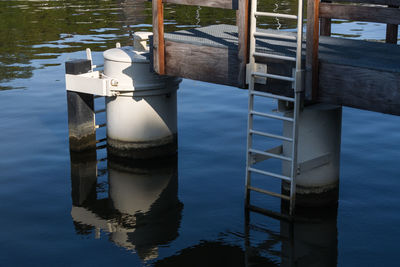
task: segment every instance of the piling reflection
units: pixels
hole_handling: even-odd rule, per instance
[[[171,158],[137,162],[126,162],[119,159],[108,159],[108,186],[107,197],[100,198],[97,189],[97,162],[91,152],[81,155],[71,154],[72,206],[71,214],[77,234],[84,235],[91,234],[100,239],[102,233],[106,233],[112,242],[128,250],[134,250],[142,260],[146,261],[158,258],[158,246],[167,244],[177,237],[180,224],[183,205],[177,197],[178,186],[177,173],[177,156]]]
[[[262,226],[256,222],[252,221],[253,212],[246,210],[245,227],[245,236],[246,266],[254,266],[254,255],[263,254],[271,258],[275,258],[280,262],[280,266],[337,266],[338,245],[337,236],[337,207],[333,207],[328,209],[297,210],[297,214],[293,221],[289,221],[270,217],[264,214],[260,215],[273,223],[273,219],[279,226],[279,231],[273,230],[268,227]],[[253,243],[255,235],[267,235],[267,239]]]

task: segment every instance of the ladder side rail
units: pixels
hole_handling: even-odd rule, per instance
[[[287,198],[290,202],[289,216],[293,216],[294,212],[296,191],[296,179],[298,166],[297,162],[298,158],[297,154],[298,144],[298,123],[301,101],[301,94],[303,90],[302,73],[302,57],[303,23],[303,0],[298,0],[298,12],[297,16],[292,15],[278,14],[281,18],[297,19],[297,32],[296,36],[290,37],[296,40],[296,57],[294,58],[275,56],[271,56],[277,59],[295,61],[295,67],[292,77],[288,77],[276,75],[260,73],[255,71],[255,57],[262,54],[256,52],[256,37],[276,37],[270,34],[256,31],[256,16],[271,16],[275,14],[267,12],[257,12],[257,0],[251,0],[250,27],[250,44],[249,55],[250,55],[248,71],[249,91],[249,106],[248,117],[246,169],[246,207],[250,204],[249,198],[250,192],[253,188],[251,185],[251,171],[255,171],[261,174],[268,175],[271,173],[251,168],[252,162],[251,163],[252,152],[270,156],[283,160],[290,161],[290,176],[283,180],[290,182],[290,193]],[[259,115],[259,113],[254,111],[254,95],[254,85],[256,77],[260,77],[284,80],[292,82],[292,87],[294,91],[294,97],[292,102],[294,102],[293,117],[289,120],[293,121],[291,155],[288,157],[284,156],[272,155],[252,149],[252,133],[256,133],[253,129],[253,115]],[[273,116],[268,114],[268,118]],[[274,195],[279,196],[276,192]],[[262,190],[254,190],[260,192]],[[269,97],[269,94],[264,95]],[[277,98],[272,96],[271,98]]]
[[[302,72],[301,68],[302,60],[302,46],[303,24],[303,0],[298,0],[298,10],[297,33],[296,61],[296,67],[294,75],[295,77],[294,85],[295,101],[293,113],[293,121],[292,136],[293,140],[292,147],[292,152],[291,173],[290,175],[292,179],[290,187],[290,204],[289,213],[291,216],[294,214],[296,195],[296,189],[297,163],[298,157],[297,153],[298,147],[298,122],[301,104],[300,100],[302,88]]]
[[[246,206],[250,205],[250,192],[249,188],[251,184],[251,171],[249,170],[251,162],[251,155],[249,151],[252,145],[252,135],[250,134],[250,130],[253,129],[253,114],[250,112],[248,112],[247,138],[246,163],[245,197]],[[255,62],[255,59],[253,55],[255,51],[255,47],[256,43],[254,33],[256,29],[256,20],[254,14],[257,9],[257,0],[251,0],[250,5],[251,10],[250,11],[250,32],[249,53],[250,57],[249,62],[248,74],[252,73]],[[254,95],[251,93],[254,89],[254,77],[251,75],[248,76],[249,81],[248,98],[248,111],[253,110],[254,106]]]

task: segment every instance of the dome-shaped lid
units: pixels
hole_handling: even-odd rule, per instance
[[[141,63],[148,62],[148,61],[145,56],[134,51],[133,51],[131,47],[125,47],[121,48],[114,48],[107,50],[103,53],[104,59],[107,60],[126,63]]]

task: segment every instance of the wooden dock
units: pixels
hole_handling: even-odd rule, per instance
[[[318,0],[308,0],[308,13],[307,35],[303,44],[305,56],[304,67],[306,71],[305,80],[305,103],[323,102],[396,115],[400,115],[400,47],[397,43],[398,24],[400,24],[400,0],[351,0],[346,2],[377,4],[381,6],[354,5],[331,3],[322,3]],[[154,69],[158,73],[213,83],[246,88],[246,65],[248,61],[248,48],[249,2],[245,0],[215,0],[211,1],[169,0],[153,0],[153,30],[154,36],[152,49]],[[237,9],[237,25],[215,25],[163,34],[163,3],[188,4]],[[331,18],[348,19],[384,23],[388,24],[387,28],[386,43],[372,42],[330,37],[330,22]],[[257,40],[256,50],[267,50],[272,54],[293,56],[295,52],[295,41],[290,41],[279,38],[268,38],[264,37]],[[293,92],[290,83],[268,79],[266,84],[258,84],[255,89],[290,96]],[[261,58],[256,61],[267,64],[267,72],[271,74],[290,75],[294,65],[289,63],[283,64],[281,60],[270,59],[266,60]],[[290,31],[260,30],[266,33],[270,32],[282,35],[291,35]]]

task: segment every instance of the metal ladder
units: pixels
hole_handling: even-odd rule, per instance
[[[298,120],[300,111],[302,84],[302,72],[301,65],[302,57],[303,1],[298,0],[298,15],[292,15],[257,11],[257,0],[251,0],[250,37],[250,61],[247,75],[249,83],[248,123],[247,136],[246,182],[246,190],[245,195],[246,207],[250,207],[250,192],[254,191],[283,199],[290,202],[289,216],[294,215],[296,188],[296,176],[298,171],[297,160],[298,126]],[[292,36],[256,31],[256,17],[263,16],[297,20],[297,37]],[[256,52],[256,39],[261,37],[296,40],[296,57]],[[267,113],[259,112],[254,109],[254,97],[264,97],[293,103],[293,118]],[[292,137],[287,137],[266,132],[253,130],[253,124],[254,116],[258,116],[290,122],[293,126]],[[265,73],[256,71],[255,56],[270,59],[275,59],[282,60],[282,63],[289,61],[295,62],[295,69],[291,77]],[[251,185],[251,173],[257,173],[269,177],[279,179],[290,183],[290,196],[255,187]],[[275,94],[257,91],[255,89],[256,78],[273,79],[290,82],[294,91],[294,97],[288,97]],[[285,156],[272,150],[268,151],[257,150],[252,148],[253,140],[253,135],[257,135],[291,143],[291,157]],[[255,156],[277,159],[290,162],[290,176],[286,176],[252,167]]]

